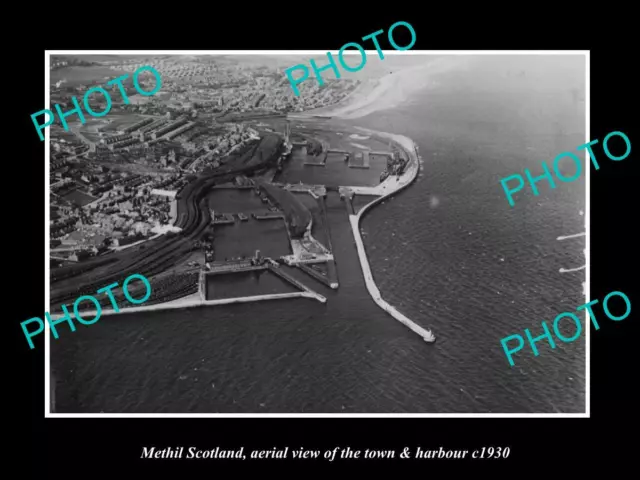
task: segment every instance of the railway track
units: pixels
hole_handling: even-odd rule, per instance
[[[131,274],[137,273],[149,278],[162,272],[174,265],[191,252],[193,242],[199,239],[211,221],[206,202],[206,193],[217,183],[223,183],[232,179],[238,174],[246,174],[269,166],[273,159],[268,159],[263,163],[246,168],[241,168],[197,178],[182,189],[181,193],[185,211],[180,215],[177,226],[183,230],[175,237],[163,236],[143,244],[145,247],[135,247],[129,250],[112,254],[119,257],[115,259],[103,259],[87,262],[62,272],[58,276],[52,275],[51,298],[52,305],[73,301],[82,293],[93,294],[98,290],[115,282],[119,282]],[[273,158],[277,159],[279,152]]]

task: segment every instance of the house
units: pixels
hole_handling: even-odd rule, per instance
[[[84,260],[90,257],[91,255],[89,251],[83,250],[78,250],[68,257],[69,261],[78,262]]]
[[[60,240],[61,244],[67,246],[74,246],[78,245],[78,241],[72,238],[65,238]]]

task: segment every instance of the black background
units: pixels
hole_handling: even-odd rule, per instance
[[[601,3],[596,14],[517,4],[491,10],[480,4],[471,10],[462,4],[451,5],[450,11],[426,3],[411,14],[403,4],[358,7],[350,20],[340,5],[285,3],[256,7],[237,3],[186,7],[179,4],[129,6],[113,4],[92,12],[84,6],[76,12],[69,4],[58,4],[55,13],[39,12],[46,24],[24,28],[24,39],[4,45],[16,59],[5,61],[5,114],[11,125],[4,127],[5,144],[16,150],[4,157],[4,271],[9,290],[5,302],[13,311],[5,319],[11,332],[13,360],[4,365],[19,381],[5,386],[3,395],[18,402],[18,412],[6,411],[15,434],[9,436],[11,460],[24,456],[19,472],[53,476],[57,478],[87,478],[118,475],[124,478],[208,477],[243,474],[246,467],[263,474],[272,469],[279,474],[292,467],[311,472],[352,470],[357,475],[369,470],[394,472],[410,468],[423,477],[465,469],[474,474],[491,468],[510,478],[533,473],[554,478],[560,470],[575,474],[591,471],[595,465],[622,470],[633,458],[636,432],[631,429],[637,362],[632,361],[638,308],[631,262],[638,259],[633,246],[635,224],[640,217],[633,201],[637,178],[635,136],[631,127],[637,104],[632,86],[638,86],[633,70],[638,55],[631,49],[631,14],[617,7],[609,12]],[[396,418],[390,419],[334,418],[295,419],[271,418],[207,419],[200,418],[44,419],[44,336],[35,340],[36,349],[28,350],[19,322],[31,317],[41,317],[46,308],[43,300],[45,259],[41,249],[46,240],[40,219],[44,217],[44,144],[36,134],[29,114],[45,108],[43,82],[46,49],[227,50],[256,49],[299,49],[336,50],[345,44],[401,20],[413,24],[418,39],[412,50],[590,50],[591,139],[602,139],[611,131],[622,131],[630,137],[633,151],[623,162],[610,162],[600,154],[600,170],[591,169],[591,299],[600,299],[613,290],[625,291],[634,306],[630,316],[622,322],[601,321],[600,331],[591,330],[591,419],[570,418]],[[177,446],[234,449],[308,448],[322,450],[349,446],[353,449],[439,449],[473,449],[491,446],[511,447],[509,459],[461,460],[277,460],[141,460],[142,446]],[[395,33],[398,45],[407,44],[399,28]],[[379,37],[382,49],[390,49],[385,35]]]

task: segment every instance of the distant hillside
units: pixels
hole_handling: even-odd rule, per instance
[[[76,66],[92,66],[97,64],[84,56],[64,56],[54,55],[56,56],[51,56],[50,61],[52,69],[59,68],[71,67]]]

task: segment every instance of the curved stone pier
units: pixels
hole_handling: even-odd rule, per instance
[[[373,299],[381,308],[420,336],[427,342],[435,342],[435,336],[431,331],[420,326],[401,313],[382,298],[379,290],[374,281],[360,232],[359,224],[362,217],[371,207],[381,202],[386,198],[403,189],[413,182],[417,176],[419,169],[419,161],[415,147],[409,151],[407,143],[411,141],[404,136],[401,142],[397,140],[398,135],[387,135],[374,132],[378,135],[389,138],[399,143],[409,156],[409,164],[404,174],[396,181],[397,176],[390,176],[379,187],[347,187],[356,193],[369,194],[381,194],[381,196],[364,206],[357,214],[349,216],[366,285],[369,292]]]

